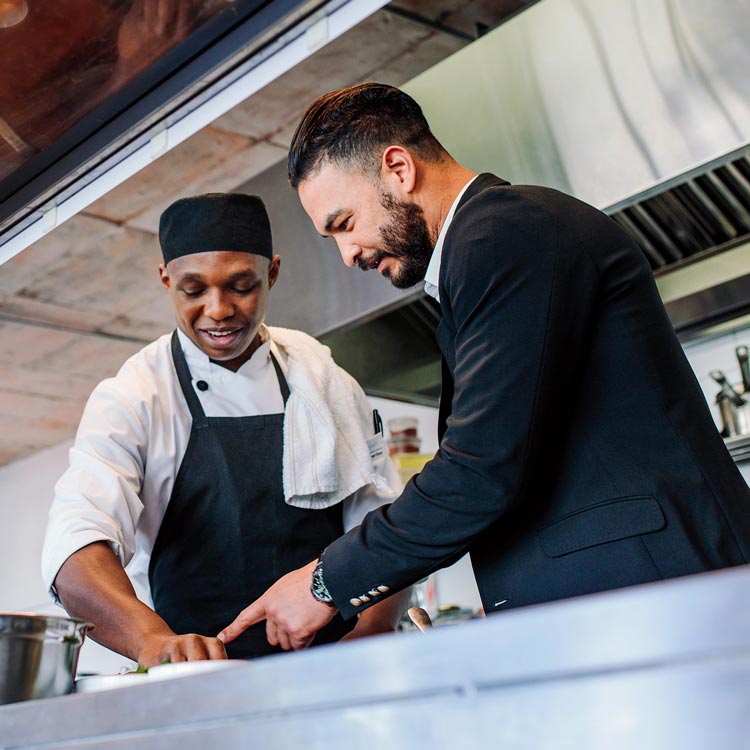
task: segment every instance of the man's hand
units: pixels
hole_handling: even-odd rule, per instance
[[[286,650],[298,650],[306,648],[311,644],[317,631],[327,625],[335,615],[336,610],[315,599],[311,592],[312,573],[318,561],[313,561],[306,566],[288,573],[267,590],[262,596],[239,614],[235,620],[217,636],[224,643],[230,643],[249,627],[265,619],[268,643]]]
[[[170,635],[158,634],[144,639],[137,656],[137,661],[140,666],[146,669],[167,662],[173,663],[177,662],[227,658],[226,651],[222,642],[216,638],[206,637],[195,634],[179,635],[174,634]]]

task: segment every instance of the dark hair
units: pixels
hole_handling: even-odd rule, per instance
[[[391,145],[400,145],[409,149],[426,161],[441,161],[447,153],[432,133],[419,105],[407,94],[394,87],[376,83],[364,83],[324,94],[309,106],[293,136],[288,159],[289,180],[292,188],[297,189],[298,185],[316,171],[325,158],[339,165],[354,165],[365,173],[376,173],[379,169],[382,150]]]

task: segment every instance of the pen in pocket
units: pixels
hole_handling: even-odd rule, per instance
[[[375,433],[383,434],[383,423],[381,418],[377,409],[373,409],[373,428]]]

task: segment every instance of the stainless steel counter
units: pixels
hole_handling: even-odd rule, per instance
[[[750,569],[744,567],[523,609],[423,634],[412,632],[262,659],[234,669],[118,690],[0,707],[0,748],[190,750],[368,748],[383,750],[415,744],[431,748],[467,748],[484,743],[502,749],[608,750],[731,749],[750,748]]]

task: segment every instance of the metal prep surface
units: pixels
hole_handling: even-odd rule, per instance
[[[434,630],[426,634],[407,633],[263,659],[232,670],[112,691],[0,707],[0,749],[61,748],[196,749],[209,747],[281,749],[390,748],[418,742],[431,748],[468,747],[480,742],[507,749],[647,750],[750,747],[750,569],[744,567],[512,611],[488,619]]]

